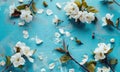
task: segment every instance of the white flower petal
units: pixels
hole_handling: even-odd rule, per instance
[[[46,11],[47,15],[52,15],[53,14],[52,10],[48,9]]]
[[[51,63],[50,65],[49,63],[49,69],[54,69],[55,65],[55,63]]]

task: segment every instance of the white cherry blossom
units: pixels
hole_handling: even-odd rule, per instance
[[[14,67],[18,67],[18,66],[26,64],[25,63],[25,61],[23,57],[22,58],[20,53],[17,53],[15,54],[12,56],[11,56],[10,60],[12,64],[13,62]]]
[[[20,18],[26,22],[29,23],[31,20],[32,22],[33,16],[31,15],[31,11],[29,10],[21,10],[21,13]]]

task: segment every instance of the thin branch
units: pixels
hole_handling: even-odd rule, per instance
[[[106,57],[105,61],[108,66],[109,66],[112,71],[113,72],[115,72],[112,66],[109,64],[107,56]]]
[[[2,72],[6,72],[4,71],[6,70],[13,65],[11,64],[7,66],[6,66],[4,70],[2,70]]]
[[[69,57],[70,55],[71,60],[72,60],[85,70],[85,72],[90,72],[86,67],[82,65],[72,57],[72,56],[69,52],[69,51],[66,53]]]
[[[34,0],[31,0],[29,4],[28,3],[28,7],[30,7]]]
[[[120,3],[119,3],[115,0],[112,1],[117,4],[119,7],[120,5]]]

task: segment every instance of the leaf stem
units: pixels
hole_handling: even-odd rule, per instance
[[[72,58],[70,59],[72,60],[85,70],[87,70],[84,72],[90,72],[86,67],[82,65],[72,57],[72,56],[69,52],[69,51],[65,53]]]
[[[109,66],[112,71],[113,72],[115,72],[112,66],[109,64],[107,56],[106,57],[105,61],[108,66]]]

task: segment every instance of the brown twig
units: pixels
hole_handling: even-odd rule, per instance
[[[66,53],[69,57],[70,55],[71,60],[72,60],[85,70],[85,72],[90,72],[86,67],[82,65],[76,60],[75,60],[69,52],[69,51]]]

